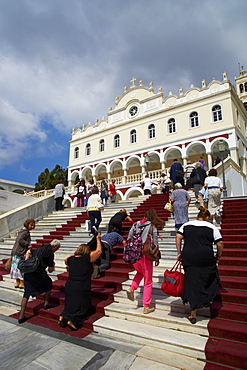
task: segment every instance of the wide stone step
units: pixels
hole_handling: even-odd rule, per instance
[[[0,289],[0,306],[5,306],[15,308],[17,312],[20,308],[21,301],[22,299],[23,293],[22,291],[22,295],[19,295],[17,291],[17,293],[15,293],[8,289],[3,289],[1,286]]]
[[[160,348],[192,357],[203,360],[205,359],[204,348],[208,337],[206,337],[199,335],[172,330],[153,326],[151,327],[142,323],[119,319],[111,317],[102,317],[94,323],[94,330],[100,334],[107,335],[111,338],[113,337],[127,340],[141,344],[146,344],[154,346],[156,348]]]
[[[118,303],[114,302],[111,304],[105,307],[105,312],[107,316],[116,318],[118,319],[132,321],[142,323],[148,325],[149,327],[153,326],[191,333],[208,336],[207,326],[209,319],[202,316],[197,316],[197,325],[192,325],[187,318],[187,315],[180,313],[173,312],[162,310],[157,309],[151,314],[143,314],[143,307],[134,306],[129,300],[129,303]]]
[[[174,312],[179,313],[185,315],[190,315],[190,307],[188,304],[184,305],[180,297],[174,297],[166,296],[161,290],[158,295],[152,294],[152,298],[151,305],[152,306],[159,310],[162,310],[170,312]],[[114,294],[114,301],[123,304],[127,304],[129,301],[131,305],[142,306],[142,299],[143,295],[140,291],[135,294],[135,302],[131,303],[127,297],[126,291],[122,290]],[[198,310],[198,315],[203,316],[208,318],[211,316],[209,308],[202,308]]]

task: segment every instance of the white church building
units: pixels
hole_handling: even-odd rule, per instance
[[[176,157],[184,167],[189,159],[193,164],[201,157],[205,160],[205,170],[212,168],[213,160],[219,155],[224,161],[224,170],[226,187],[228,196],[238,196],[247,194],[247,141],[246,137],[247,129],[247,76],[246,71],[242,70],[239,77],[235,78],[236,87],[229,81],[227,73],[223,73],[222,82],[214,79],[208,84],[203,79],[200,87],[190,86],[189,90],[179,89],[178,95],[172,92],[165,96],[161,86],[156,91],[151,81],[147,87],[141,79],[138,84],[135,77],[131,79],[129,87],[124,87],[122,94],[115,99],[115,106],[108,109],[107,118],[96,119],[94,124],[89,123],[73,129],[70,144],[68,175],[69,186],[73,186],[77,178],[84,178],[87,182],[91,177],[97,182],[106,179],[108,183],[114,178],[117,186],[118,199],[126,199],[143,193],[140,184],[147,171],[152,180],[158,180],[162,172],[169,173],[169,169]],[[216,166],[219,178],[223,176],[221,163]]]

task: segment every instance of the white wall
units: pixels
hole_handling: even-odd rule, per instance
[[[30,203],[34,201],[35,199],[33,197],[11,192],[2,190],[0,190],[0,213],[7,212],[11,210]]]
[[[0,238],[22,227],[24,223],[27,219],[32,218],[36,220],[40,220],[49,213],[55,210],[55,206],[54,195],[50,195],[45,197],[39,198],[35,198],[27,196],[23,196],[23,198],[27,198],[31,199],[31,202],[22,205],[18,207],[15,205],[14,209],[8,212],[4,213],[0,215]]]
[[[241,174],[232,168],[226,173],[225,177],[226,179],[227,195],[228,197],[241,196],[246,196],[247,194],[247,181],[240,175]]]

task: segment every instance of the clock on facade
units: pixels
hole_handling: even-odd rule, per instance
[[[136,115],[137,115],[138,111],[138,107],[136,106],[132,106],[129,110],[130,116],[133,117]]]

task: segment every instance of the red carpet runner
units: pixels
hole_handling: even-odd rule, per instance
[[[122,289],[122,283],[128,279],[128,273],[133,270],[133,267],[123,262],[123,247],[119,245],[115,246],[111,254],[111,268],[106,271],[104,277],[92,280],[92,314],[90,318],[83,323],[83,327],[77,331],[72,331],[68,328],[60,328],[57,323],[59,316],[63,309],[64,301],[64,287],[69,273],[63,273],[58,275],[58,280],[53,282],[53,288],[50,301],[56,306],[48,310],[43,310],[43,295],[38,296],[34,301],[28,302],[26,314],[29,318],[28,322],[40,326],[48,328],[55,331],[64,333],[75,337],[82,338],[91,333],[93,329],[93,323],[104,315],[104,307],[112,303],[114,299],[113,295]],[[130,215],[134,221],[140,220],[148,209],[153,208],[155,209],[159,217],[166,221],[171,214],[164,210],[164,206],[168,199],[168,194],[154,194],[134,210]],[[55,238],[61,240],[64,235],[69,235],[70,231],[75,230],[87,217],[85,212],[83,213],[48,235],[45,235],[42,240],[38,240],[37,247],[42,245],[42,243],[48,243]],[[125,240],[131,226],[130,222],[125,221],[123,225],[122,233]],[[18,313],[11,316],[18,319]]]
[[[212,318],[209,322],[208,327],[210,337],[207,342],[205,349],[207,363],[204,369],[209,370],[240,369],[247,369],[247,266],[247,215],[245,212],[247,208],[247,198],[241,198],[237,199],[224,200],[221,230],[224,240],[224,250],[219,265],[219,270],[221,281],[221,287],[211,307],[211,312]]]

